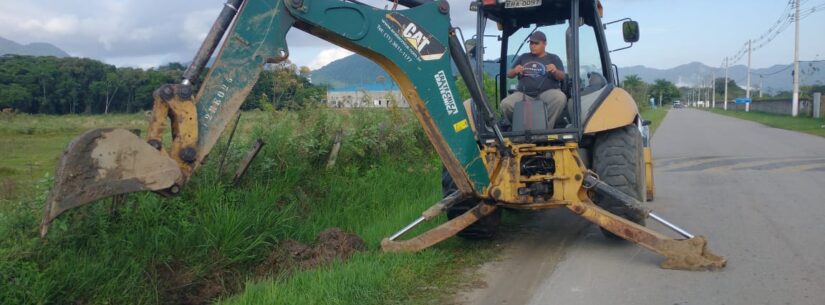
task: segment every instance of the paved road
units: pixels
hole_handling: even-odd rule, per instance
[[[537,216],[535,228],[557,229],[553,231],[530,230],[525,241],[518,239],[505,252],[504,259],[482,267],[483,288],[465,292],[456,297],[456,303],[471,304],[726,304],[825,304],[825,138],[771,128],[758,124],[692,109],[677,109],[670,112],[653,139],[657,199],[649,205],[658,213],[695,234],[708,236],[712,250],[727,257],[729,261],[727,269],[715,272],[691,272],[658,269],[661,258],[637,246],[605,240],[595,227],[581,221],[566,211],[553,211]],[[660,225],[648,225],[664,232]]]

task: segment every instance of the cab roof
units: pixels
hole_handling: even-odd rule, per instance
[[[523,27],[553,25],[567,22],[570,16],[571,4],[574,1],[579,1],[579,15],[584,18],[586,24],[592,24],[597,15],[601,18],[602,12],[602,6],[599,0],[543,0],[540,6],[521,8],[505,8],[505,3],[499,3],[492,5],[484,5],[484,11],[485,17],[500,24],[508,32],[512,32]]]

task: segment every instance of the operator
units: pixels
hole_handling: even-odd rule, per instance
[[[502,108],[504,116],[508,121],[512,123],[513,111],[516,103],[520,101],[529,101],[540,100],[546,104],[548,125],[552,128],[566,105],[566,96],[561,90],[561,82],[565,77],[563,63],[557,55],[545,52],[546,36],[542,31],[535,31],[529,37],[530,53],[523,54],[516,59],[512,68],[506,72],[508,78],[519,77],[517,91],[509,95],[502,100]]]

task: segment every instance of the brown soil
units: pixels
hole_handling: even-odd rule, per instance
[[[355,252],[365,250],[366,246],[363,240],[356,235],[347,233],[338,228],[330,228],[319,234],[318,240],[316,244],[311,246],[294,240],[284,240],[279,246],[257,269],[255,273],[257,276],[262,278],[275,273],[297,269],[306,269],[329,263],[335,260],[346,260],[352,256]]]
[[[355,252],[366,250],[366,246],[363,240],[356,235],[345,232],[338,228],[330,228],[319,234],[317,241],[314,245],[309,245],[293,240],[282,241],[264,261],[250,270],[255,277],[260,279],[279,274],[283,275],[298,270],[304,270],[333,262],[337,260],[343,261],[349,259]],[[152,271],[153,278],[157,280],[157,285],[161,304],[172,304],[195,305],[207,304],[215,298],[235,293],[242,289],[246,276],[234,269],[217,270],[200,274],[182,262],[175,261],[156,265]]]
[[[182,263],[177,261],[171,263],[158,265],[155,267],[156,277],[158,280],[158,291],[160,295],[161,304],[174,304],[191,305],[208,304],[210,300],[222,295],[236,291],[239,289],[237,282],[233,273],[227,272],[218,272],[208,273],[199,278],[194,270]]]

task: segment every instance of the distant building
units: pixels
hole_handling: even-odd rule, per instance
[[[374,83],[355,87],[341,88],[332,88],[328,89],[326,102],[329,107],[338,108],[384,108],[394,106],[408,108],[409,106],[396,85]]]

